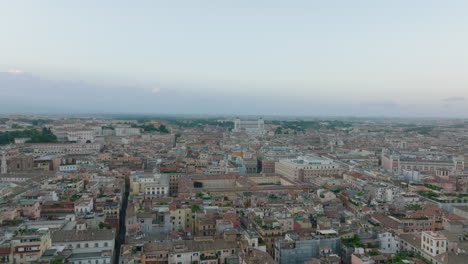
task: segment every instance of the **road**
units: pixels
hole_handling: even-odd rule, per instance
[[[125,224],[126,212],[128,203],[129,189],[129,183],[126,179],[125,184],[125,189],[124,194],[122,200],[122,206],[120,211],[119,220],[119,229],[117,233],[117,235],[114,252],[114,264],[118,264],[119,263],[120,251],[122,246],[125,242],[126,228]]]

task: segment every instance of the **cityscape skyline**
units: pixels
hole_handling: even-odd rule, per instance
[[[57,81],[42,79],[26,72],[18,71],[0,72],[0,86],[8,89],[0,89],[0,94],[4,101],[0,107],[0,111],[6,114],[100,114],[130,114],[157,115],[244,116],[274,116],[297,117],[371,117],[394,118],[468,118],[467,98],[463,96],[455,96],[444,98],[438,101],[421,105],[407,104],[390,101],[351,103],[335,100],[315,102],[309,102],[310,98],[275,97],[269,98],[269,102],[261,107],[257,108],[265,98],[259,95],[247,97],[222,91],[211,94],[200,94],[174,89],[162,91],[147,91],[130,87],[98,85],[81,81]],[[84,104],[69,105],[72,94],[73,100],[84,102]]]
[[[0,2],[0,264],[370,264],[468,264],[468,69],[468,1],[408,0],[379,1],[369,0],[340,1],[280,0],[145,0],[133,1],[111,0],[17,0]]]

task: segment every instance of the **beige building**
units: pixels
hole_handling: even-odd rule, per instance
[[[169,176],[165,174],[149,173],[138,173],[130,176],[130,194],[133,195],[140,194],[140,193],[145,195],[145,197],[164,197],[169,195]]]
[[[171,227],[172,231],[184,230],[189,229],[193,230],[195,218],[194,220],[191,208],[178,208],[180,209],[171,210],[170,214],[171,216]]]
[[[329,177],[333,176],[337,177],[341,177],[342,173],[342,170],[339,165],[330,159],[316,156],[302,156],[295,159],[284,159],[276,162],[275,167],[275,172],[283,176],[287,177],[304,182],[308,182],[309,183],[314,182],[314,178],[321,177]]]
[[[50,233],[48,228],[42,228],[38,229],[19,229],[15,236],[11,241],[11,253],[12,255],[10,260],[14,263],[36,263],[47,249],[51,247],[51,240]]]

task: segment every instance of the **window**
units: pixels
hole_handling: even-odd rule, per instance
[[[95,243],[94,245],[97,249],[99,247],[99,243]]]
[[[87,243],[85,243],[85,248],[88,248],[89,246],[89,244]]]
[[[105,242],[104,245],[104,247],[108,247],[108,242]]]

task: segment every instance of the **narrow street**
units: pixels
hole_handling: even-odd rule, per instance
[[[128,203],[129,189],[129,185],[128,178],[125,182],[125,189],[124,194],[122,200],[122,205],[119,217],[119,227],[116,240],[114,254],[114,264],[118,264],[119,262],[120,253],[121,247],[125,242],[126,227],[125,224],[126,212]]]

